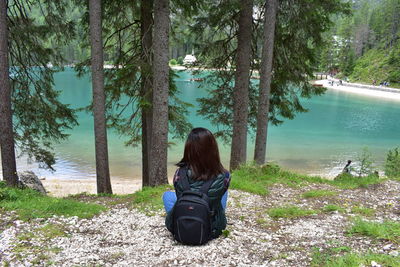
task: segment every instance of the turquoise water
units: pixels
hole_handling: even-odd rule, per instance
[[[298,114],[294,120],[287,121],[281,126],[270,126],[268,140],[268,160],[276,162],[286,168],[304,173],[332,176],[340,171],[348,159],[354,160],[363,147],[368,147],[377,166],[381,168],[386,154],[389,149],[400,145],[400,126],[399,122],[400,114],[400,101],[394,101],[331,90],[324,95],[303,101],[304,105],[310,110],[308,113]],[[38,169],[36,165],[28,162],[26,158],[18,158],[18,170],[32,169],[40,175],[49,178],[78,179],[95,178],[93,120],[90,114],[82,112],[79,115],[79,126],[70,131],[71,136],[68,140],[56,146],[55,150],[57,158],[56,169],[54,173]],[[110,166],[112,178],[125,179],[139,179],[141,175],[141,153],[139,148],[124,147],[124,139],[110,129],[108,133]],[[71,69],[55,75],[55,81],[57,89],[62,90],[61,100],[76,108],[86,106],[91,100],[91,88],[90,77],[77,78]],[[181,99],[195,104],[196,98],[207,95],[204,90],[198,88],[198,83],[189,81],[192,76],[187,72],[180,72],[176,81],[181,94]],[[174,164],[181,158],[183,149],[183,141],[179,141],[169,151],[168,165],[170,175],[175,168]],[[196,127],[200,126],[215,129],[209,122],[196,115],[196,107],[190,109],[190,122]],[[230,151],[229,147],[220,143],[221,156],[224,164],[228,168]],[[248,159],[252,160],[254,145],[254,140],[249,136],[248,147]]]

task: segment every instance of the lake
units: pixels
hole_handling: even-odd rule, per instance
[[[333,90],[329,90],[323,95],[304,100],[304,106],[310,110],[306,113],[298,114],[294,120],[285,121],[283,125],[269,127],[267,161],[273,161],[285,168],[303,173],[330,176],[337,174],[343,167],[348,159],[354,160],[364,147],[368,148],[372,155],[376,166],[382,170],[387,151],[392,148],[400,145],[400,101],[369,97]],[[19,158],[17,165],[19,171],[29,169],[35,171],[38,175],[49,178],[72,179],[82,179],[95,178],[93,119],[91,115],[84,112],[79,112],[79,126],[68,132],[72,135],[68,140],[55,146],[57,161],[54,172],[38,169],[36,164],[30,162],[24,157]],[[109,129],[108,135],[110,167],[112,179],[141,179],[141,149],[123,146],[126,139]],[[55,75],[55,81],[57,89],[62,89],[61,102],[70,104],[75,108],[87,106],[91,99],[91,88],[90,77],[77,78],[73,69],[68,69]],[[180,97],[185,101],[195,104],[198,97],[205,96],[206,92],[198,87],[198,83],[189,81],[192,76],[189,72],[179,72],[179,77],[175,80],[181,93]],[[175,145],[169,149],[168,165],[170,176],[175,169],[174,164],[179,161],[182,155],[184,141],[177,140]],[[211,130],[216,128],[196,114],[196,107],[190,109],[190,122],[196,127],[205,127]],[[230,147],[219,142],[221,157],[225,167],[229,166]],[[248,145],[248,160],[253,159],[254,141],[249,136]]]

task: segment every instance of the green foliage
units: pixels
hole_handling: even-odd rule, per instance
[[[169,65],[170,65],[174,66],[178,64],[179,63],[175,60],[177,59],[172,59],[169,61]]]
[[[174,188],[170,185],[162,185],[164,186],[152,187],[143,187],[142,190],[136,192],[132,195],[133,197],[133,202],[134,206],[150,215],[152,215],[154,212],[159,210],[163,208],[163,205],[162,196],[164,192],[172,189]]]
[[[374,261],[383,266],[399,266],[400,262],[400,256],[392,256],[384,254],[378,254],[369,252],[364,254],[351,252],[351,248],[344,246],[343,247],[331,248],[326,249],[321,252],[318,248],[314,249],[312,256],[312,260],[310,264],[311,267],[348,267],[369,266],[373,260]]]
[[[295,206],[285,206],[283,207],[272,208],[267,211],[267,212],[269,216],[275,219],[282,218],[294,218],[306,216],[314,214],[317,214],[318,212],[314,210],[303,209]]]
[[[359,177],[371,175],[373,172],[372,164],[373,164],[371,157],[371,154],[367,148],[363,148],[362,152],[357,156],[357,160],[360,164],[357,171]]]
[[[338,13],[347,13],[350,5],[338,0],[334,1],[312,1],[304,2],[280,1],[278,10],[274,49],[273,68],[274,76],[272,80],[271,89],[269,121],[276,125],[282,123],[284,119],[293,119],[296,113],[308,111],[301,105],[301,98],[309,98],[323,93],[325,89],[321,87],[313,87],[308,81],[317,67],[317,52],[324,44],[321,34],[329,29],[332,23],[330,15]],[[230,140],[232,123],[233,91],[234,72],[236,64],[236,50],[238,1],[225,2],[205,1],[206,5],[195,20],[191,29],[196,35],[196,45],[202,59],[201,66],[217,70],[210,73],[202,86],[208,89],[208,96],[198,100],[201,106],[198,113],[220,128],[216,135],[221,136],[226,140]],[[262,32],[263,18],[254,18],[252,66],[252,71],[259,70]],[[256,125],[257,104],[258,92],[256,83],[251,83],[249,91],[249,128],[254,129]],[[263,10],[264,2],[256,2],[257,9]]]
[[[182,65],[183,65],[183,58],[181,55],[179,58],[178,56],[177,63],[177,64]]]
[[[371,84],[374,79],[378,82],[389,81],[392,85],[399,86],[400,76],[399,68],[400,64],[400,44],[398,36],[400,35],[399,19],[400,9],[400,2],[396,0],[391,0],[371,1],[368,0],[364,1],[352,1],[352,15],[345,17],[335,16],[335,24],[325,38],[329,48],[321,51],[321,65],[323,70],[339,69],[342,77],[350,75],[351,80]]]
[[[385,164],[385,173],[387,177],[394,178],[400,178],[400,156],[399,149],[397,148],[393,149],[388,152]]]
[[[332,212],[336,211],[343,212],[345,211],[345,209],[337,205],[331,204],[327,204],[329,205],[324,206],[322,210],[325,212]]]
[[[142,108],[151,110],[152,73],[151,58],[153,57],[151,49],[144,49],[143,39],[141,35],[141,28],[144,24],[142,20],[140,1],[133,2],[128,0],[122,0],[117,3],[113,1],[104,1],[103,6],[103,18],[104,50],[105,55],[110,55],[105,59],[116,68],[105,69],[105,82],[107,117],[108,127],[114,128],[118,133],[127,138],[126,145],[136,146],[142,142],[142,118],[141,114]],[[184,139],[192,127],[186,118],[190,104],[178,98],[179,92],[174,81],[176,75],[174,71],[170,69],[169,82],[169,106],[168,111],[169,131],[173,138]],[[83,29],[87,32],[88,24],[87,1],[74,0],[79,7],[86,11],[81,14],[79,29]],[[90,55],[76,65],[75,70],[81,75],[89,72]],[[89,48],[89,39],[80,39],[81,47]],[[89,112],[92,108],[92,104],[85,108]],[[153,13],[151,4],[149,14]],[[127,7],[121,10],[121,6]],[[175,9],[174,4],[171,9]]]
[[[343,173],[335,177],[334,181],[333,181],[329,183],[343,189],[353,189],[362,187],[366,187],[373,184],[378,184],[384,181],[374,174],[362,177],[355,177],[348,173]]]
[[[347,232],[350,234],[356,234],[363,235],[371,237],[378,239],[382,239],[387,240],[398,243],[400,240],[400,223],[396,222],[388,221],[382,222],[384,223],[365,221],[360,219],[356,219],[353,224],[352,228]]]
[[[302,197],[307,198],[316,198],[321,197],[332,196],[337,195],[337,193],[333,191],[325,190],[311,190],[302,194]]]
[[[389,54],[387,50],[379,49],[371,49],[365,54],[357,60],[352,74],[350,77],[352,80],[364,82],[371,84],[374,79],[379,82],[386,81],[390,82],[392,86],[394,82],[395,83],[400,83],[400,56],[398,55],[400,52],[400,44],[396,47],[391,49]]]
[[[41,167],[51,168],[55,161],[54,154],[50,151],[53,144],[68,137],[65,130],[77,125],[75,111],[68,106],[59,102],[58,98],[60,93],[59,88],[54,88],[53,74],[61,70],[64,60],[58,46],[49,44],[63,44],[74,37],[74,23],[64,18],[67,8],[65,4],[59,1],[42,0],[38,1],[26,1],[16,0],[8,3],[9,37],[9,50],[10,72],[12,91],[12,103],[14,122],[15,141],[20,152],[26,154],[31,158],[40,163]]]
[[[52,215],[65,216],[77,216],[81,218],[89,218],[94,216],[105,210],[105,207],[95,204],[88,204],[68,199],[56,198],[43,195],[36,191],[29,189],[23,189],[4,187],[0,189],[0,208],[7,210],[12,210],[16,211],[19,219],[23,220],[27,220],[35,218],[46,218],[54,216]]]

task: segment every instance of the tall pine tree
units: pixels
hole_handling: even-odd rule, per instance
[[[265,7],[262,54],[260,68],[259,101],[257,113],[257,126],[256,139],[254,153],[254,159],[257,164],[264,164],[265,162],[268,131],[269,99],[271,90],[272,70],[273,54],[276,16],[278,5],[278,0],[267,0]]]
[[[9,79],[9,68],[8,47],[9,41],[8,37],[7,4],[7,0],[0,0],[0,115],[0,142],[2,170],[3,178],[9,186],[17,186],[18,182],[18,179],[16,171],[16,165],[15,150],[13,128],[11,102],[11,89]]]
[[[97,193],[107,193],[112,194],[109,168],[107,136],[105,112],[104,73],[102,31],[102,17],[101,0],[89,0],[90,31],[91,47],[92,77],[93,99],[94,128],[95,138],[96,175],[97,177]]]
[[[169,31],[170,23],[169,16],[170,12],[169,7],[169,0],[154,0],[154,36],[153,47],[154,51],[153,66],[153,110],[151,142],[151,151],[149,163],[149,182],[150,186],[154,186],[168,183],[167,168],[168,130],[168,107],[169,85]]]
[[[241,0],[240,4],[239,25],[237,42],[238,41],[236,58],[235,85],[233,95],[233,130],[231,146],[230,170],[238,168],[240,164],[246,162],[247,150],[247,139],[249,99],[249,83],[250,79],[251,51],[252,28],[253,0]]]

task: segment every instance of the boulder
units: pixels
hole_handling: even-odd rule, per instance
[[[30,171],[25,171],[18,174],[19,178],[20,186],[30,188],[39,192],[43,194],[46,194],[46,191],[42,183],[38,177],[36,176],[34,172]]]

